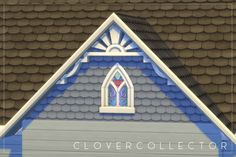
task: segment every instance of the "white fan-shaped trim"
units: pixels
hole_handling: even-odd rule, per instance
[[[112,43],[113,44],[111,45],[116,44],[114,45],[119,44],[119,39],[121,32],[122,31],[117,28],[117,29],[114,27],[112,27],[108,30],[110,30],[110,34]]]
[[[99,52],[118,52],[113,50],[116,48],[118,48],[119,52],[125,52],[133,50],[139,47],[132,41],[130,37],[125,34],[118,26],[114,25],[112,25],[108,30],[103,33],[99,39],[101,40],[96,41],[92,46],[92,48],[96,49]]]
[[[120,53],[125,52],[124,48],[119,45],[110,45],[106,50],[106,52],[109,52],[107,53],[112,52],[110,53],[115,52],[122,52]],[[116,50],[118,51],[115,51]]]

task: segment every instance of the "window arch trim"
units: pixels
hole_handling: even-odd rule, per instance
[[[111,69],[108,73],[106,77],[103,82],[101,89],[101,105],[99,109],[99,112],[102,113],[127,113],[131,114],[135,113],[134,102],[134,89],[133,84],[127,73],[122,66],[118,63],[116,63]],[[113,83],[112,80],[117,71],[118,72],[119,72],[124,81],[119,88],[121,88],[125,83],[127,87],[127,106],[109,106],[108,99],[109,99],[108,94],[108,89],[109,85]]]

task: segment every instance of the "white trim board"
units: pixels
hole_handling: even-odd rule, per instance
[[[88,52],[88,56],[140,56],[140,54],[136,52]]]
[[[4,125],[0,125],[0,132],[5,126]]]
[[[3,157],[10,157],[10,153],[12,151],[10,149],[6,149],[2,148],[4,149],[0,149],[0,156]]]
[[[80,58],[83,53],[97,38],[101,34],[114,22],[125,31],[130,38],[148,55],[163,71],[192,101],[215,123],[225,134],[227,136],[236,144],[236,137],[219,119],[188,87],[171,71],[167,65],[165,65],[163,61],[143,42],[115,13],[112,13],[108,19],[91,35],[73,55],[62,65],[59,69],[31,98],[8,122],[5,126],[0,132],[0,138],[7,134],[10,130],[34,105],[50,88],[52,86],[56,83],[58,79],[60,79],[67,69]]]

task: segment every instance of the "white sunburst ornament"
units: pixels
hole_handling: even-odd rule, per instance
[[[122,52],[140,52],[140,50],[138,46],[116,25],[114,24],[102,35],[99,38],[92,46],[88,51],[93,52],[115,52],[113,53]]]

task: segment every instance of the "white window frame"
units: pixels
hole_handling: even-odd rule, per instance
[[[114,65],[108,73],[106,77],[103,82],[101,89],[101,105],[99,109],[99,112],[102,113],[120,113],[133,114],[135,113],[134,102],[134,89],[133,84],[131,80],[126,72],[122,66],[118,63]],[[127,107],[119,106],[118,105],[114,106],[109,106],[108,101],[108,88],[112,80],[112,79],[117,71],[120,73],[124,81],[122,84],[126,83],[127,87]],[[121,88],[123,85],[120,86],[120,87]],[[118,104],[118,101],[117,102]]]

